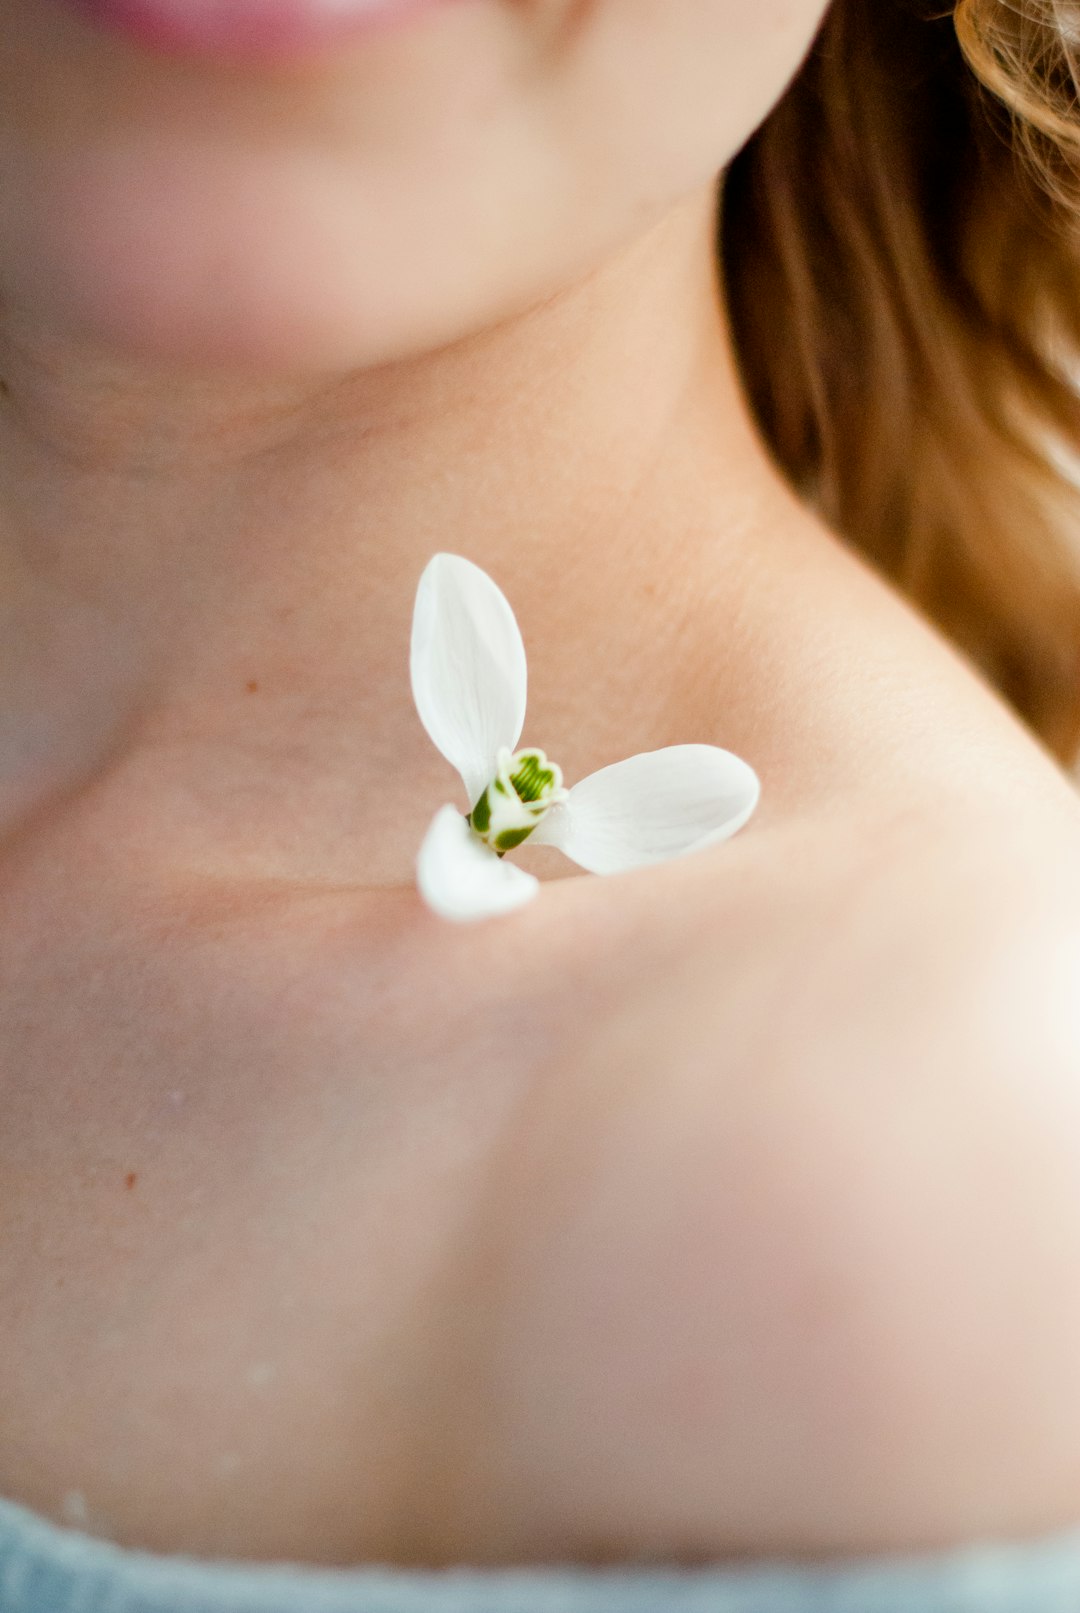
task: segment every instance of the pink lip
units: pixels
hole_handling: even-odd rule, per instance
[[[67,5],[113,32],[122,33],[140,45],[159,52],[238,61],[295,59],[385,27],[452,0],[61,0]]]

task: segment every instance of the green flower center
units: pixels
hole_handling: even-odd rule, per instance
[[[506,748],[498,754],[496,775],[474,806],[468,820],[475,833],[500,856],[522,844],[529,838],[552,807],[565,801],[568,793],[563,787],[561,770],[539,749],[522,750],[512,755]]]

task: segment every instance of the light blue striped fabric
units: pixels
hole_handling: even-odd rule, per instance
[[[370,1567],[339,1571],[272,1565],[214,1564],[128,1551],[55,1525],[11,1503],[0,1501],[0,1613],[1080,1613],[1080,1531],[1028,1544],[977,1546],[946,1555],[797,1568],[775,1565],[676,1571],[547,1569],[503,1571],[458,1569],[425,1573]]]

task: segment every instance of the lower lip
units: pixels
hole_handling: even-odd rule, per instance
[[[420,13],[454,2],[450,0],[61,0],[65,4],[104,28],[158,53],[204,57],[225,61],[288,61],[303,58],[357,38],[379,32]]]

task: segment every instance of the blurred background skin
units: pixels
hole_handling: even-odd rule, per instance
[[[825,10],[818,0],[458,0],[305,68],[243,69],[147,56],[49,4],[0,0],[0,1055],[0,1173],[10,1234],[0,1241],[0,1492],[149,1547],[343,1561],[847,1550],[1049,1528],[1075,1511],[1080,1250],[1073,1025],[1076,805],[1060,773],[954,654],[795,500],[750,425],[716,289],[715,176],[783,92]],[[419,568],[436,547],[462,551],[495,574],[517,609],[531,657],[530,730],[573,778],[627,753],[691,738],[731,745],[765,780],[761,819],[719,857],[611,883],[558,879],[517,926],[448,933],[422,913],[410,884],[418,836],[452,785],[414,718],[404,667],[409,615]]]

